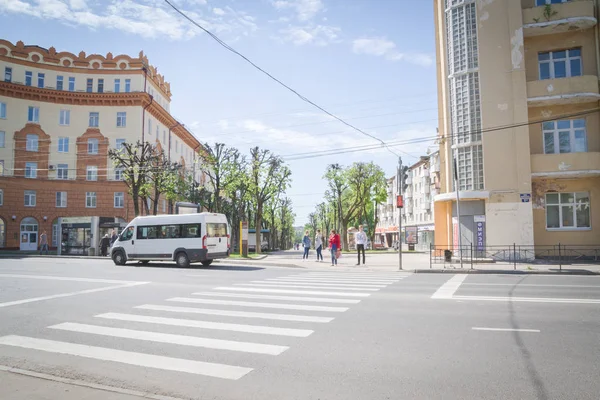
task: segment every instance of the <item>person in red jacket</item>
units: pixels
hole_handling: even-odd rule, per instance
[[[340,237],[336,232],[335,230],[331,230],[331,234],[329,238],[329,247],[331,252],[332,266],[337,265],[337,260],[336,253],[338,249],[341,249]]]

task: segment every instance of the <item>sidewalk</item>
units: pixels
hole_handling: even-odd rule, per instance
[[[462,269],[458,263],[436,264],[430,265],[430,257],[428,253],[402,253],[403,272],[422,273],[475,273],[528,274],[553,274],[558,273],[580,275],[600,275],[600,264],[569,264],[563,263],[561,271],[559,264],[524,263],[517,263],[515,268],[513,264],[505,263],[480,263],[474,264],[471,270],[471,263],[465,262]],[[249,260],[241,261],[231,259],[219,260],[219,264],[238,265],[268,266],[309,269],[338,269],[354,271],[399,271],[399,257],[397,253],[371,253],[366,255],[366,264],[357,266],[357,254],[344,253],[338,261],[337,267],[331,267],[330,258],[324,257],[324,262],[317,262],[315,253],[311,252],[309,260],[302,260],[302,251],[289,250],[270,254],[266,259],[258,261]]]

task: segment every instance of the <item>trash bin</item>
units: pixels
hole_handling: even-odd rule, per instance
[[[88,251],[88,256],[95,256],[95,248],[89,248]]]
[[[444,250],[444,256],[445,262],[451,262],[452,258],[453,252],[449,250]]]
[[[408,244],[408,250],[410,251],[414,251],[415,249],[415,245],[413,244]]]

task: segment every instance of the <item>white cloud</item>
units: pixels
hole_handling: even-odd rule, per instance
[[[216,7],[214,9],[213,7],[213,12],[215,15],[219,15],[220,16],[225,15],[225,11],[223,9]]]
[[[202,32],[177,14],[162,1],[150,0],[109,0],[101,2],[94,2],[97,7],[92,9],[86,0],[0,0],[0,14],[25,14],[39,19],[59,21],[70,26],[81,26],[93,29],[114,29],[148,38],[166,37],[173,40],[190,39]],[[236,36],[241,34],[245,35],[257,29],[252,17],[240,12],[231,17],[224,20],[221,15],[214,16],[209,9],[197,8],[206,4],[206,0],[186,0],[185,4],[192,9],[181,9],[187,14],[205,27],[216,33],[229,33]]]
[[[319,46],[325,46],[332,43],[340,43],[339,34],[342,30],[338,27],[322,25],[308,25],[306,26],[293,26],[280,30],[280,34],[284,35],[278,38],[285,42],[289,42],[299,46],[301,45],[312,44]]]
[[[321,0],[276,0],[272,2],[274,7],[280,10],[292,9],[296,14],[297,18],[301,21],[307,21],[313,18],[317,14],[323,10],[324,10],[324,6]]]
[[[397,61],[401,60],[422,66],[429,66],[433,64],[433,56],[423,53],[405,53],[399,52],[395,43],[383,37],[366,37],[353,40],[353,52],[356,54],[362,54],[383,57],[391,61]]]

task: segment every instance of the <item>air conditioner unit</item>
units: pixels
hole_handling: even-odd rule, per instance
[[[54,171],[55,169],[55,165],[49,165],[48,168],[49,171]]]

